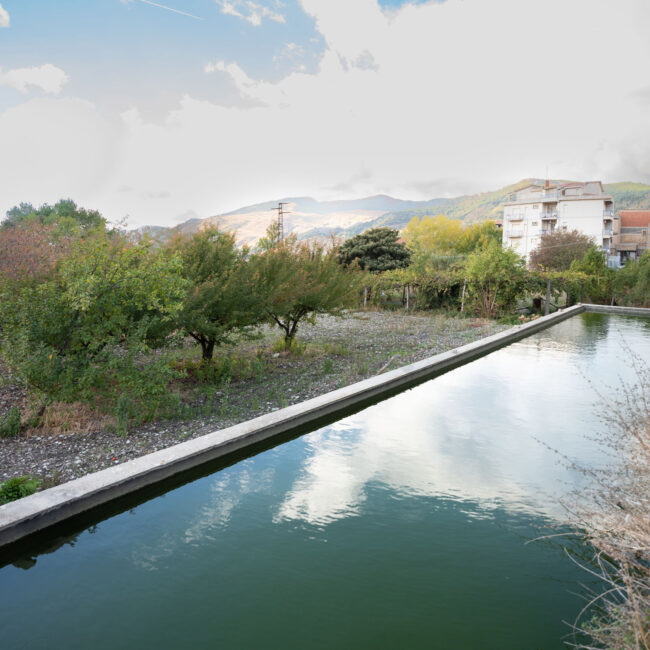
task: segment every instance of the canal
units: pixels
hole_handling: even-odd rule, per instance
[[[592,578],[575,563],[586,560],[585,550],[569,538],[545,536],[560,533],[572,492],[588,485],[587,477],[566,460],[588,469],[609,462],[592,437],[603,429],[608,393],[635,377],[629,362],[630,349],[650,360],[650,319],[583,313],[320,429],[281,444],[111,516],[35,554],[31,552],[0,569],[0,628],[3,647],[11,650],[151,648],[298,649],[365,648],[543,650],[561,648],[584,601],[584,587]]]

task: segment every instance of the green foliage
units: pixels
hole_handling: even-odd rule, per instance
[[[570,231],[563,231],[559,230],[551,233],[542,235],[540,244],[530,255],[529,267],[536,270],[540,269],[556,271],[567,271],[575,260],[580,260],[593,245],[592,239],[576,230]]]
[[[650,251],[645,251],[638,261],[630,261],[622,268],[615,272],[613,279],[613,289],[616,300],[621,304],[633,306],[650,307]]]
[[[580,292],[581,293],[580,300],[588,299],[595,303],[603,303],[607,304],[611,301],[612,293],[612,282],[615,271],[607,267],[607,256],[605,252],[593,245],[591,245],[582,258],[572,262],[569,269],[571,273],[582,274]]]
[[[94,405],[114,408],[122,394],[121,412],[128,410],[125,400],[130,400],[133,408],[137,405],[144,420],[153,417],[172,373],[164,357],[150,354],[152,348],[164,344],[173,327],[187,287],[180,274],[181,262],[177,256],[166,256],[146,242],[133,245],[117,237],[98,232],[87,238],[76,242],[69,256],[60,262],[54,276],[39,284],[14,291],[4,291],[0,301],[0,325],[3,331],[2,356],[11,368],[33,389],[42,393],[49,399],[64,401],[84,401]]]
[[[265,316],[260,299],[255,291],[251,265],[247,258],[248,251],[236,249],[234,234],[220,232],[216,229],[206,229],[188,239],[180,241],[175,247],[181,257],[183,275],[191,285],[178,318],[178,323],[201,347],[203,360],[212,360],[215,347],[231,341],[235,333],[248,333],[248,328],[261,322]]]
[[[14,437],[19,435],[21,427],[21,417],[20,410],[14,406],[10,408],[8,413],[4,417],[0,417],[0,438],[7,437]]]
[[[27,476],[23,476],[10,479],[0,483],[0,506],[15,500],[34,494],[38,489],[40,483],[37,479]]]
[[[106,227],[106,221],[98,211],[81,208],[71,199],[62,199],[53,206],[44,203],[40,208],[35,208],[31,203],[23,203],[10,209],[1,225],[3,229],[10,228],[35,222],[48,226],[55,226],[59,234],[76,234]]]
[[[284,331],[285,348],[291,348],[300,321],[312,322],[317,314],[343,315],[345,309],[356,304],[359,290],[358,274],[341,267],[338,262],[336,252],[327,252],[320,246],[299,244],[292,238],[288,238],[274,247],[251,258],[255,281],[254,295],[261,297],[263,309],[268,321],[276,324]]]
[[[512,249],[504,249],[498,244],[492,243],[484,249],[475,252],[469,255],[464,266],[464,274],[467,281],[468,301],[479,316],[490,318],[514,311],[518,297],[525,292],[529,282],[524,262]]]
[[[390,228],[373,228],[346,241],[340,248],[338,252],[338,261],[346,267],[356,263],[361,268],[373,273],[407,267],[410,263],[411,255],[405,244],[398,241],[399,237],[399,232]]]
[[[413,266],[420,275],[429,273],[435,269],[439,269],[461,259],[466,255],[474,251],[487,247],[491,242],[501,244],[502,234],[493,221],[486,221],[465,227],[462,222],[456,219],[450,219],[443,215],[438,215],[434,217],[423,216],[421,220],[415,217],[411,220],[402,233],[408,247],[413,252]],[[448,262],[444,262],[445,257],[451,258]]]

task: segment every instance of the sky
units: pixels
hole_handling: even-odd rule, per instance
[[[253,203],[291,196],[312,196],[320,200],[362,197],[379,193],[419,200],[495,189],[528,177],[650,182],[650,2],[643,0],[169,0],[0,0],[0,217],[17,202],[43,203],[69,197],[115,221],[127,218],[130,225],[172,225],[192,216],[207,217]]]

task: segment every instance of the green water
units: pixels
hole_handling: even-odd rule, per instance
[[[566,466],[548,446],[587,466],[603,463],[601,452],[587,436],[603,428],[599,417],[606,406],[595,391],[633,377],[628,367],[626,345],[650,360],[650,319],[583,314],[332,424],[192,482],[98,523],[50,552],[23,558],[0,570],[0,640],[3,649],[114,649],[401,648],[527,650],[561,648],[583,603],[581,582],[591,581],[564,551],[565,539],[526,542],[547,532],[565,514],[557,499],[584,485],[584,476]]]

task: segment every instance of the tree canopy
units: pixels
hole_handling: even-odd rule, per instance
[[[179,316],[178,322],[185,330],[202,348],[202,359],[211,360],[215,346],[230,342],[235,331],[241,332],[262,320],[263,314],[255,293],[247,249],[237,250],[234,235],[212,228],[201,231],[190,238],[179,241],[173,246],[181,255],[183,275],[191,285]]]
[[[504,249],[496,243],[492,243],[485,248],[477,251],[468,256],[464,269],[464,274],[468,284],[469,299],[473,304],[476,311],[480,316],[490,318],[509,311],[513,311],[518,297],[524,292],[527,284],[527,276],[524,260],[511,249]]]
[[[71,199],[62,199],[52,206],[46,203],[37,208],[30,203],[21,203],[7,211],[5,220],[1,221],[0,228],[5,229],[23,225],[33,222],[37,222],[47,226],[55,226],[59,232],[66,233],[78,231],[87,231],[100,227],[105,227],[106,221],[98,211],[80,207]]]
[[[399,242],[399,231],[388,227],[371,228],[345,241],[338,251],[338,258],[341,264],[348,266],[357,263],[359,267],[373,273],[407,267],[411,260],[411,254],[404,243]]]
[[[570,268],[573,261],[581,259],[593,244],[592,238],[576,230],[568,231],[557,230],[551,233],[542,235],[539,246],[530,253],[529,267],[534,270],[566,271]]]
[[[257,286],[255,293],[263,298],[264,310],[269,321],[278,325],[284,333],[285,347],[290,348],[301,321],[313,322],[317,314],[343,315],[345,309],[355,305],[359,298],[359,286],[356,273],[346,269],[338,263],[336,251],[327,251],[321,246],[314,244],[310,245],[298,243],[293,236],[256,255],[252,259]]]

